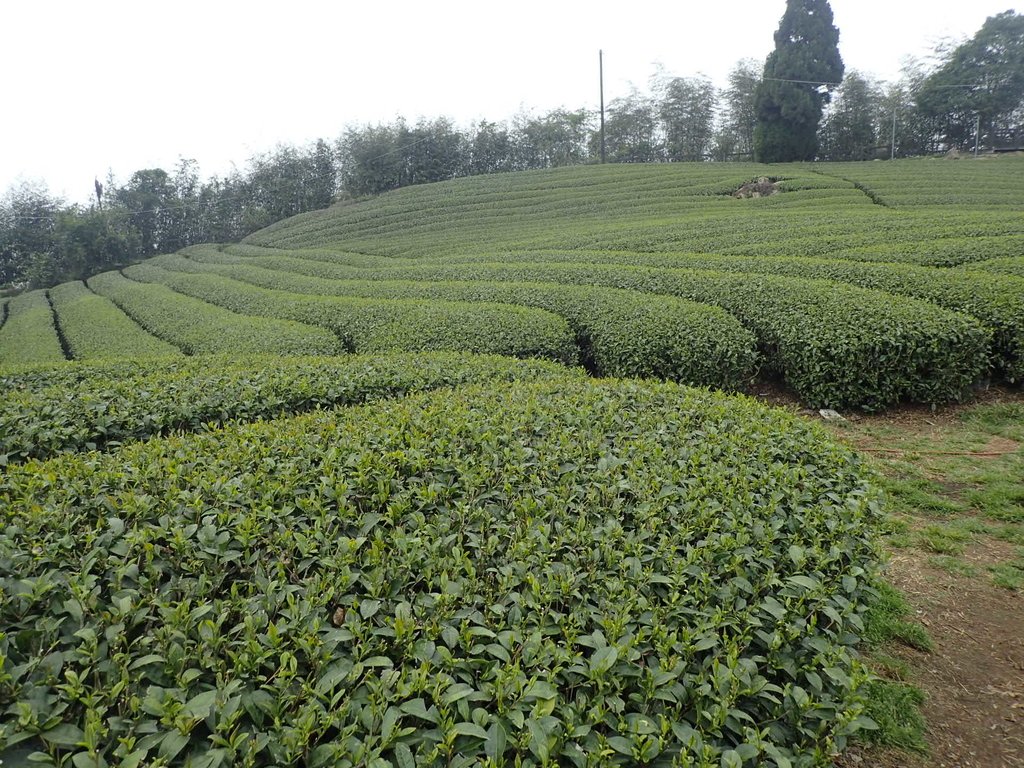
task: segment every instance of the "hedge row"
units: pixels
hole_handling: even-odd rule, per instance
[[[649,295],[625,290],[537,283],[342,281],[329,280],[244,265],[199,264],[179,256],[165,256],[151,261],[169,270],[196,271],[217,274],[261,286],[297,293],[354,296],[379,299],[428,299],[436,301],[494,302],[545,309],[566,319],[575,336],[584,363],[596,375],[622,377],[654,377],[733,390],[741,389],[751,380],[756,360],[755,339],[736,320],[722,309],[666,296],[653,303]]]
[[[125,441],[143,439],[183,430],[206,430],[228,421],[245,421],[404,395],[411,392],[485,381],[497,386],[520,380],[566,379],[583,373],[552,363],[450,353],[417,355],[348,356],[337,358],[181,358],[170,362],[65,364],[0,374],[0,465],[32,458],[47,458],[55,454],[114,447]]]
[[[97,293],[108,298],[144,329],[189,354],[337,354],[344,351],[338,338],[327,330],[287,320],[246,317],[203,301],[177,293],[164,286],[137,282],[115,272],[107,272],[89,279],[88,286]]]
[[[36,290],[10,298],[7,303],[7,317],[0,329],[0,364],[4,366],[62,361],[66,359],[54,322],[51,306],[44,290]]]
[[[988,368],[990,335],[976,320],[925,302],[829,281],[702,270],[666,269],[609,264],[574,263],[572,254],[564,255],[568,263],[533,263],[432,265],[373,271],[335,265],[329,268],[336,277],[345,274],[371,280],[522,282],[529,281],[610,287],[668,295],[722,307],[754,333],[765,360],[807,404],[816,407],[858,407],[875,411],[903,400],[930,403],[964,400]]]
[[[404,301],[376,301],[368,299],[312,296],[265,289],[213,274],[191,274],[169,271],[151,264],[139,264],[124,271],[132,278],[162,285],[244,315],[288,319],[332,329],[352,351],[463,351],[549,359],[571,364],[578,362],[578,354],[571,331],[563,319],[547,311],[500,304],[477,304],[456,302]]]
[[[0,477],[0,585],[8,597],[0,603],[0,649],[7,661],[0,738],[13,765],[35,750],[82,765],[268,766],[675,765],[762,767],[823,765],[863,722],[855,696],[866,675],[852,658],[870,585],[875,513],[859,458],[795,416],[740,398],[648,382],[561,380],[496,388],[491,384],[126,446],[114,454],[81,454],[11,468]]]
[[[516,260],[561,261],[576,264],[590,261],[643,264],[653,266],[773,275],[830,280],[926,301],[949,310],[974,317],[992,333],[991,364],[997,373],[1011,383],[1024,380],[1024,281],[1006,277],[998,277],[976,270],[976,265],[964,271],[896,264],[882,264],[808,258],[750,257],[682,254],[625,254],[558,252],[545,252],[526,255],[518,254]]]
[[[969,265],[969,269],[1024,278],[1024,256],[1014,256],[1003,258],[993,259],[976,263]]]
[[[59,285],[49,291],[49,297],[65,340],[74,359],[103,359],[177,356],[182,353],[178,348],[150,334],[130,318],[109,299],[96,294],[81,282],[77,281]]]

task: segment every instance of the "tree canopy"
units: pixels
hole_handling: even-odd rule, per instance
[[[775,48],[766,61],[757,99],[757,123],[755,133],[755,159],[762,162],[814,161],[818,150],[818,126],[831,89],[841,81],[845,69],[838,48],[839,33],[833,22],[833,13],[827,0],[789,0],[775,37]]]
[[[977,142],[984,145],[1015,144],[1024,140],[1020,130],[1024,108],[1024,15],[1007,11],[987,19],[975,36],[954,49],[939,68],[924,80],[917,96],[917,103],[922,115],[934,121],[941,140],[948,148],[969,148]],[[981,135],[975,135],[979,126]]]

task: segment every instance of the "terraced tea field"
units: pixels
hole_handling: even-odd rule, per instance
[[[865,461],[815,424],[737,394],[779,384],[807,407],[874,413],[908,403],[936,407],[969,400],[987,383],[1016,389],[1024,374],[1024,159],[767,166],[739,165],[600,166],[482,177],[407,189],[289,219],[237,243],[197,246],[91,279],[5,299],[0,307],[0,493],[0,759],[53,765],[322,766],[616,765],[824,766],[864,727],[863,696],[869,675],[857,652],[878,578],[880,499]],[[778,195],[738,200],[730,193],[762,174],[777,180]]]

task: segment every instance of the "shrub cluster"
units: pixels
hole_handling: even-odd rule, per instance
[[[88,286],[97,293],[109,299],[148,332],[174,345],[187,354],[337,354],[344,351],[339,339],[328,330],[289,320],[247,317],[200,300],[176,292],[164,286],[137,282],[115,272],[107,272],[89,279]]]
[[[653,266],[786,276],[834,281],[926,301],[946,309],[976,318],[993,336],[990,364],[996,373],[1012,383],[1024,380],[1024,281],[987,274],[976,265],[956,270],[899,264],[862,263],[835,259],[760,257],[678,254],[636,254],[578,253],[569,251],[532,253],[520,260],[553,261],[577,264],[592,261],[617,264],[628,263]]]
[[[139,264],[124,271],[130,277],[195,297],[243,315],[287,319],[333,330],[351,351],[461,351],[544,358],[571,364],[578,362],[578,354],[572,333],[564,319],[544,310],[507,305],[415,300],[374,300],[362,298],[314,296],[262,288],[213,274],[193,274],[169,271],[152,264]]]
[[[0,327],[0,366],[61,361],[66,359],[54,323],[52,310],[45,291],[35,290],[8,299],[6,307],[6,320]]]
[[[968,269],[1024,278],[1024,256],[1016,256],[993,259],[968,265]]]
[[[503,303],[544,309],[564,318],[572,329],[584,363],[595,375],[622,377],[655,377],[690,384],[740,390],[751,380],[756,362],[755,339],[736,319],[720,308],[665,296],[653,302],[649,294],[614,289],[539,283],[384,281],[341,281],[243,264],[198,264],[180,256],[164,256],[151,262],[173,271],[214,273],[260,286],[298,293],[385,299],[425,299],[443,301]],[[288,261],[319,267],[319,263],[292,259]],[[322,264],[327,272],[332,265]]]
[[[664,269],[606,264],[517,262],[513,264],[464,264],[448,267],[429,266],[362,273],[367,279],[447,280],[456,278],[494,282],[531,280],[612,287],[672,296],[721,306],[754,333],[766,361],[807,404],[816,407],[858,407],[870,410],[885,408],[903,400],[930,403],[964,400],[988,368],[990,335],[978,321],[922,301],[830,281],[700,270]]]
[[[49,297],[69,350],[74,359],[104,359],[127,358],[134,359],[182,355],[178,348],[150,334],[129,317],[109,299],[98,295],[78,280],[60,285],[49,290]]]
[[[12,762],[34,751],[76,764],[231,766],[492,765],[821,766],[861,723],[855,693],[865,676],[852,659],[870,579],[876,514],[858,458],[816,428],[751,401],[663,383],[568,380],[477,386],[124,446],[114,454],[76,454],[10,467],[0,477],[0,587],[0,652],[5,660],[0,706],[0,744]]]
[[[179,431],[207,430],[230,421],[246,421],[401,396],[412,392],[486,381],[500,387],[510,382],[573,378],[583,373],[553,363],[451,353],[313,358],[269,357],[246,358],[220,357],[182,358],[159,363],[126,361],[23,368],[0,373],[0,465],[32,458],[48,458],[56,454],[120,446],[125,441],[144,439]]]

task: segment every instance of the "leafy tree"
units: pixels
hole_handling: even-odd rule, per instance
[[[687,78],[678,77],[667,80],[658,96],[658,113],[661,123],[664,157],[669,161],[702,161],[711,155],[714,133],[714,119],[717,102],[716,91],[710,80],[703,76]]]
[[[44,183],[23,181],[11,187],[0,202],[0,285],[24,281],[29,267],[33,262],[48,258],[55,248],[57,215],[65,206],[64,201],[51,195]]]
[[[723,110],[715,137],[713,155],[716,160],[722,161],[734,159],[748,160],[753,158],[754,146],[754,135],[757,116],[756,104],[758,87],[761,82],[762,68],[753,59],[746,59],[737,63],[729,75],[729,86],[722,92]]]
[[[633,163],[653,162],[661,158],[661,148],[658,135],[659,120],[655,102],[635,89],[627,96],[614,99],[609,103],[606,113],[605,130],[606,155],[608,162]],[[600,140],[599,135],[595,133],[590,142],[591,154],[598,154],[595,150]]]
[[[1024,15],[1007,11],[987,19],[975,36],[950,52],[941,66],[924,81],[917,95],[917,104],[923,115],[937,121],[938,140],[942,148],[970,148],[976,141],[989,146],[1013,140],[1021,131],[1020,115],[1024,108]],[[980,123],[981,136],[976,136],[976,126]]]
[[[881,100],[881,88],[859,73],[851,72],[845,77],[823,124],[819,138],[821,158],[827,160],[866,160],[876,156],[882,132],[880,121],[882,111]]]
[[[169,246],[176,242],[175,223],[173,219],[178,201],[174,182],[165,170],[157,168],[139,170],[132,174],[127,184],[115,190],[114,199],[117,205],[127,216],[138,233],[141,247],[141,255],[145,257],[168,251]]]
[[[483,120],[473,128],[471,135],[467,137],[468,148],[467,171],[471,174],[483,174],[517,170],[517,155],[515,143],[506,126]]]
[[[582,109],[574,111],[555,109],[540,117],[519,114],[513,121],[519,168],[525,169],[548,168],[580,164],[588,159],[588,140],[591,123],[591,118],[587,111]]]
[[[832,10],[827,0],[787,0],[787,7],[775,36],[775,50],[768,56],[757,98],[757,123],[755,131],[755,159],[761,162],[783,162],[812,160],[817,156],[818,144],[817,132],[824,106],[828,103],[830,88],[842,79],[844,67],[838,48],[838,29],[834,26]]]

